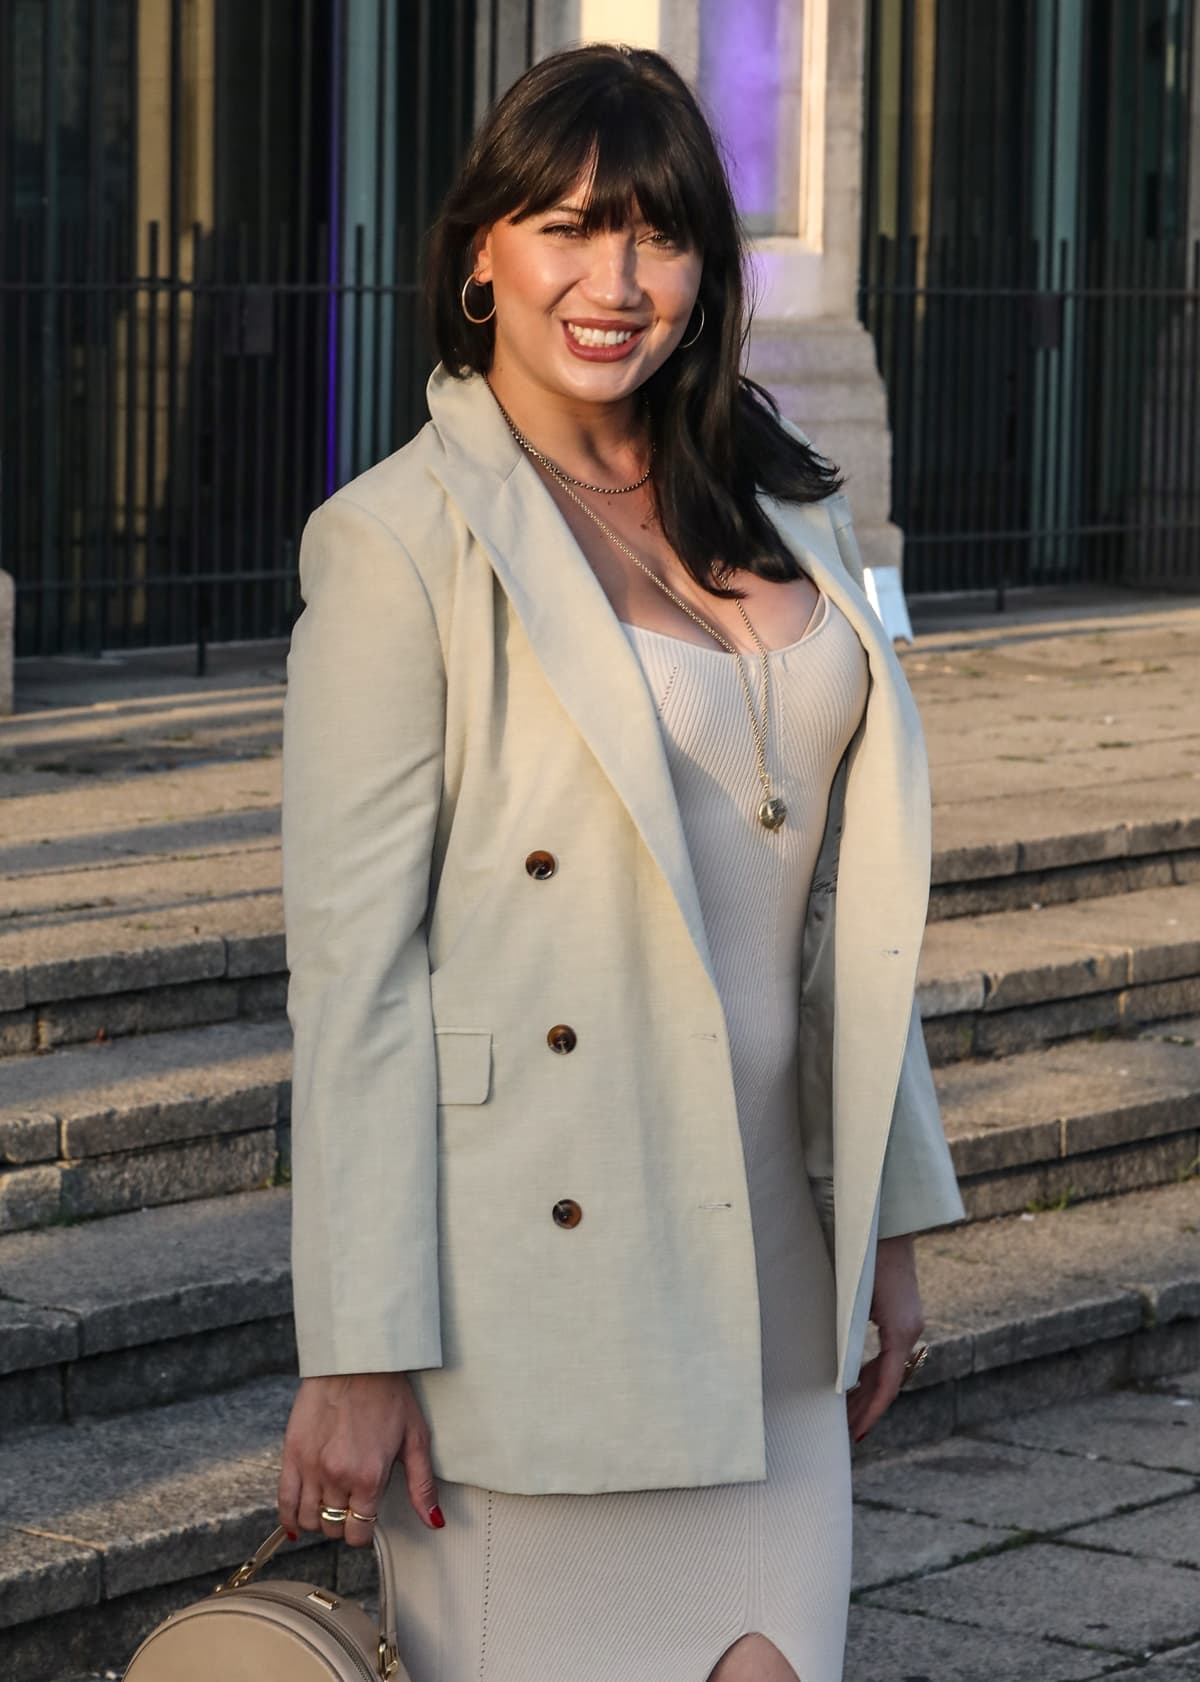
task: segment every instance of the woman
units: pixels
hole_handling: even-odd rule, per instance
[[[301,1382],[284,1440],[280,1522],[365,1546],[378,1524],[395,1567],[400,1653],[416,1682],[836,1682],[842,1669],[850,1570],[850,1449],[895,1398],[923,1324],[911,1233],[963,1216],[913,997],[929,887],[929,778],[920,723],[892,647],[868,604],[840,480],[737,369],[747,330],[739,224],[713,137],[685,84],[658,53],[595,45],[543,59],[515,83],[486,120],[435,227],[427,269],[439,363],[428,384],[429,425],[318,508],[305,527],[284,726],[283,859],[293,1076],[294,1287]],[[867,1313],[879,1326],[881,1353],[859,1370]]]

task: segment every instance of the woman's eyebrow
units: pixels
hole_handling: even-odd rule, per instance
[[[560,212],[567,212],[577,215],[581,215],[584,207],[576,204],[566,203],[561,203],[552,207],[542,214],[554,214]],[[634,219],[639,223],[647,222],[643,215]]]

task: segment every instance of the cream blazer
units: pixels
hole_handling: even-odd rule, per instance
[[[525,1493],[698,1485],[765,1478],[760,1333],[754,1249],[727,1031],[655,706],[638,658],[570,529],[479,375],[456,381],[440,363],[427,384],[431,420],[406,444],[321,503],[304,525],[299,562],[303,603],[288,649],[283,748],[282,861],[292,1062],[293,1279],[300,1374],[407,1370],[431,1425],[433,1469],[444,1478]],[[854,625],[869,659],[868,702],[836,775],[804,930],[797,1014],[805,1160],[824,1215],[837,1301],[837,1345],[825,1352],[830,1385],[846,1390],[860,1368],[878,1237],[957,1221],[965,1214],[943,1130],[914,994],[930,885],[930,791],[923,727],[898,659],[866,596],[847,503],[840,494],[817,504],[764,503],[805,569]],[[554,1050],[551,1029],[573,1029],[573,1050]],[[583,1212],[571,1226],[553,1211],[568,1199]]]

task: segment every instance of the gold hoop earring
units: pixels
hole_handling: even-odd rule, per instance
[[[496,307],[494,300],[491,312],[487,316],[480,318],[472,317],[467,309],[466,298],[466,287],[476,278],[472,273],[464,283],[460,297],[463,311],[468,320],[475,324],[481,324],[491,319],[495,314]],[[491,284],[475,281],[477,285]]]
[[[701,321],[696,333],[687,341],[681,340],[678,348],[686,348],[695,343],[703,330],[705,322],[705,315],[703,303],[700,303]]]

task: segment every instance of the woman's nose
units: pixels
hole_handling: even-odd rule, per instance
[[[634,302],[640,297],[641,289],[637,279],[638,253],[636,243],[632,238],[614,233],[599,237],[592,243],[591,261],[588,279],[589,289],[596,298],[614,306]]]

